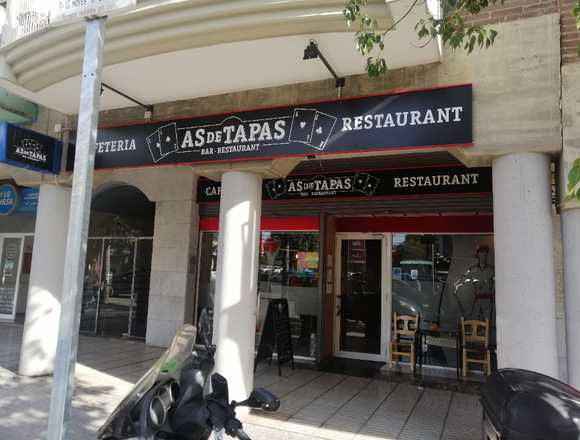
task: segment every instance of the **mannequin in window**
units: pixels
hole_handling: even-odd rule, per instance
[[[494,279],[494,267],[488,263],[490,247],[486,245],[482,245],[477,248],[475,255],[477,263],[469,268],[460,279],[455,282],[454,289],[454,295],[458,303],[462,316],[471,319],[480,319],[478,320],[492,319],[492,311],[495,300]],[[467,311],[462,302],[460,297],[465,288],[469,288],[472,294],[472,303],[470,309]]]

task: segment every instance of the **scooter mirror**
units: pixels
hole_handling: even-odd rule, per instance
[[[217,398],[226,402],[229,402],[229,397],[228,382],[223,376],[218,373],[214,373],[211,378],[212,394]]]
[[[267,390],[263,388],[258,388],[253,391],[248,399],[243,402],[241,402],[237,405],[243,406],[247,406],[253,408],[260,408],[263,410],[271,412],[275,411],[279,408],[280,404],[280,399]]]

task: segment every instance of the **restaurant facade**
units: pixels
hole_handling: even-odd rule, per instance
[[[197,321],[203,308],[213,309],[213,341],[218,344],[217,369],[235,384],[233,394],[245,394],[252,384],[255,355],[268,328],[269,305],[285,299],[294,360],[326,368],[338,359],[380,362],[392,369],[408,369],[413,361],[392,366],[390,354],[394,315],[420,316],[420,359],[429,369],[454,372],[461,364],[460,320],[488,321],[493,367],[525,367],[576,383],[574,340],[579,337],[572,322],[575,290],[564,290],[563,272],[577,251],[560,222],[563,210],[558,183],[564,138],[575,133],[563,127],[560,105],[574,94],[561,80],[559,11],[548,12],[496,25],[500,36],[494,48],[471,56],[449,52],[392,69],[384,79],[373,80],[360,73],[346,74],[344,87],[336,88],[333,80],[316,79],[269,83],[266,68],[262,84],[217,93],[156,99],[152,114],[138,106],[114,105],[100,114],[80,327],[87,334],[144,339],[147,344],[165,347],[181,323]],[[38,188],[38,202],[20,241],[21,264],[13,272],[6,271],[11,235],[26,224],[10,214],[0,219],[3,241],[2,267],[6,274],[23,274],[13,287],[13,318],[24,317],[24,336],[20,368],[23,375],[49,374],[54,354],[73,161],[74,117],[43,107],[39,121],[28,127],[64,141],[52,147],[62,153],[62,169],[40,172],[21,163],[2,165],[2,177],[20,193]],[[46,88],[30,75],[26,79],[43,99],[57,99]],[[305,44],[313,37],[304,29],[292,37]],[[111,21],[113,59],[115,37],[120,22]],[[2,49],[16,58],[15,43]],[[571,246],[563,258],[562,243]],[[5,141],[7,152],[15,144]],[[577,62],[566,71],[576,72]]]

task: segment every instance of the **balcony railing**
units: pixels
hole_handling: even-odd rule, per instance
[[[10,0],[7,2],[6,15],[6,22],[3,27],[2,32],[2,45],[5,45],[36,32],[46,27],[50,24],[50,10],[53,0]]]
[[[76,0],[8,0],[6,3],[6,18],[5,23],[0,23],[2,26],[2,37],[1,42],[2,46],[6,45],[43,29],[49,26],[51,22],[51,12],[57,9],[59,3],[66,2],[73,2]]]

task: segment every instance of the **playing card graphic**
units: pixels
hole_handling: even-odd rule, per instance
[[[146,139],[152,158],[155,163],[159,161],[163,157],[161,153],[161,149],[160,136],[159,131],[157,131],[147,137]]]
[[[172,123],[167,125],[166,125],[159,128],[160,145],[160,149],[162,156],[172,153],[178,149],[177,142],[177,132],[176,123]]]
[[[309,143],[312,147],[323,151],[325,147],[331,134],[337,119],[336,117],[323,113],[317,112],[315,119],[313,128],[312,137]]]
[[[368,177],[365,186],[365,194],[370,196],[371,195],[375,192],[380,182],[380,179],[372,175],[368,174]]]
[[[360,192],[365,193],[366,186],[368,179],[369,175],[366,173],[357,173],[355,175],[353,187],[354,190]]]
[[[304,143],[310,143],[312,135],[316,114],[316,110],[310,109],[296,108],[294,111],[292,124],[289,137],[289,140]]]
[[[376,190],[380,181],[378,178],[367,173],[357,173],[355,176],[355,180],[353,186],[354,190],[362,193],[366,195],[372,195]]]
[[[266,184],[266,188],[268,195],[270,199],[275,199],[279,197],[286,192],[286,184],[285,179],[276,179],[271,181]]]

